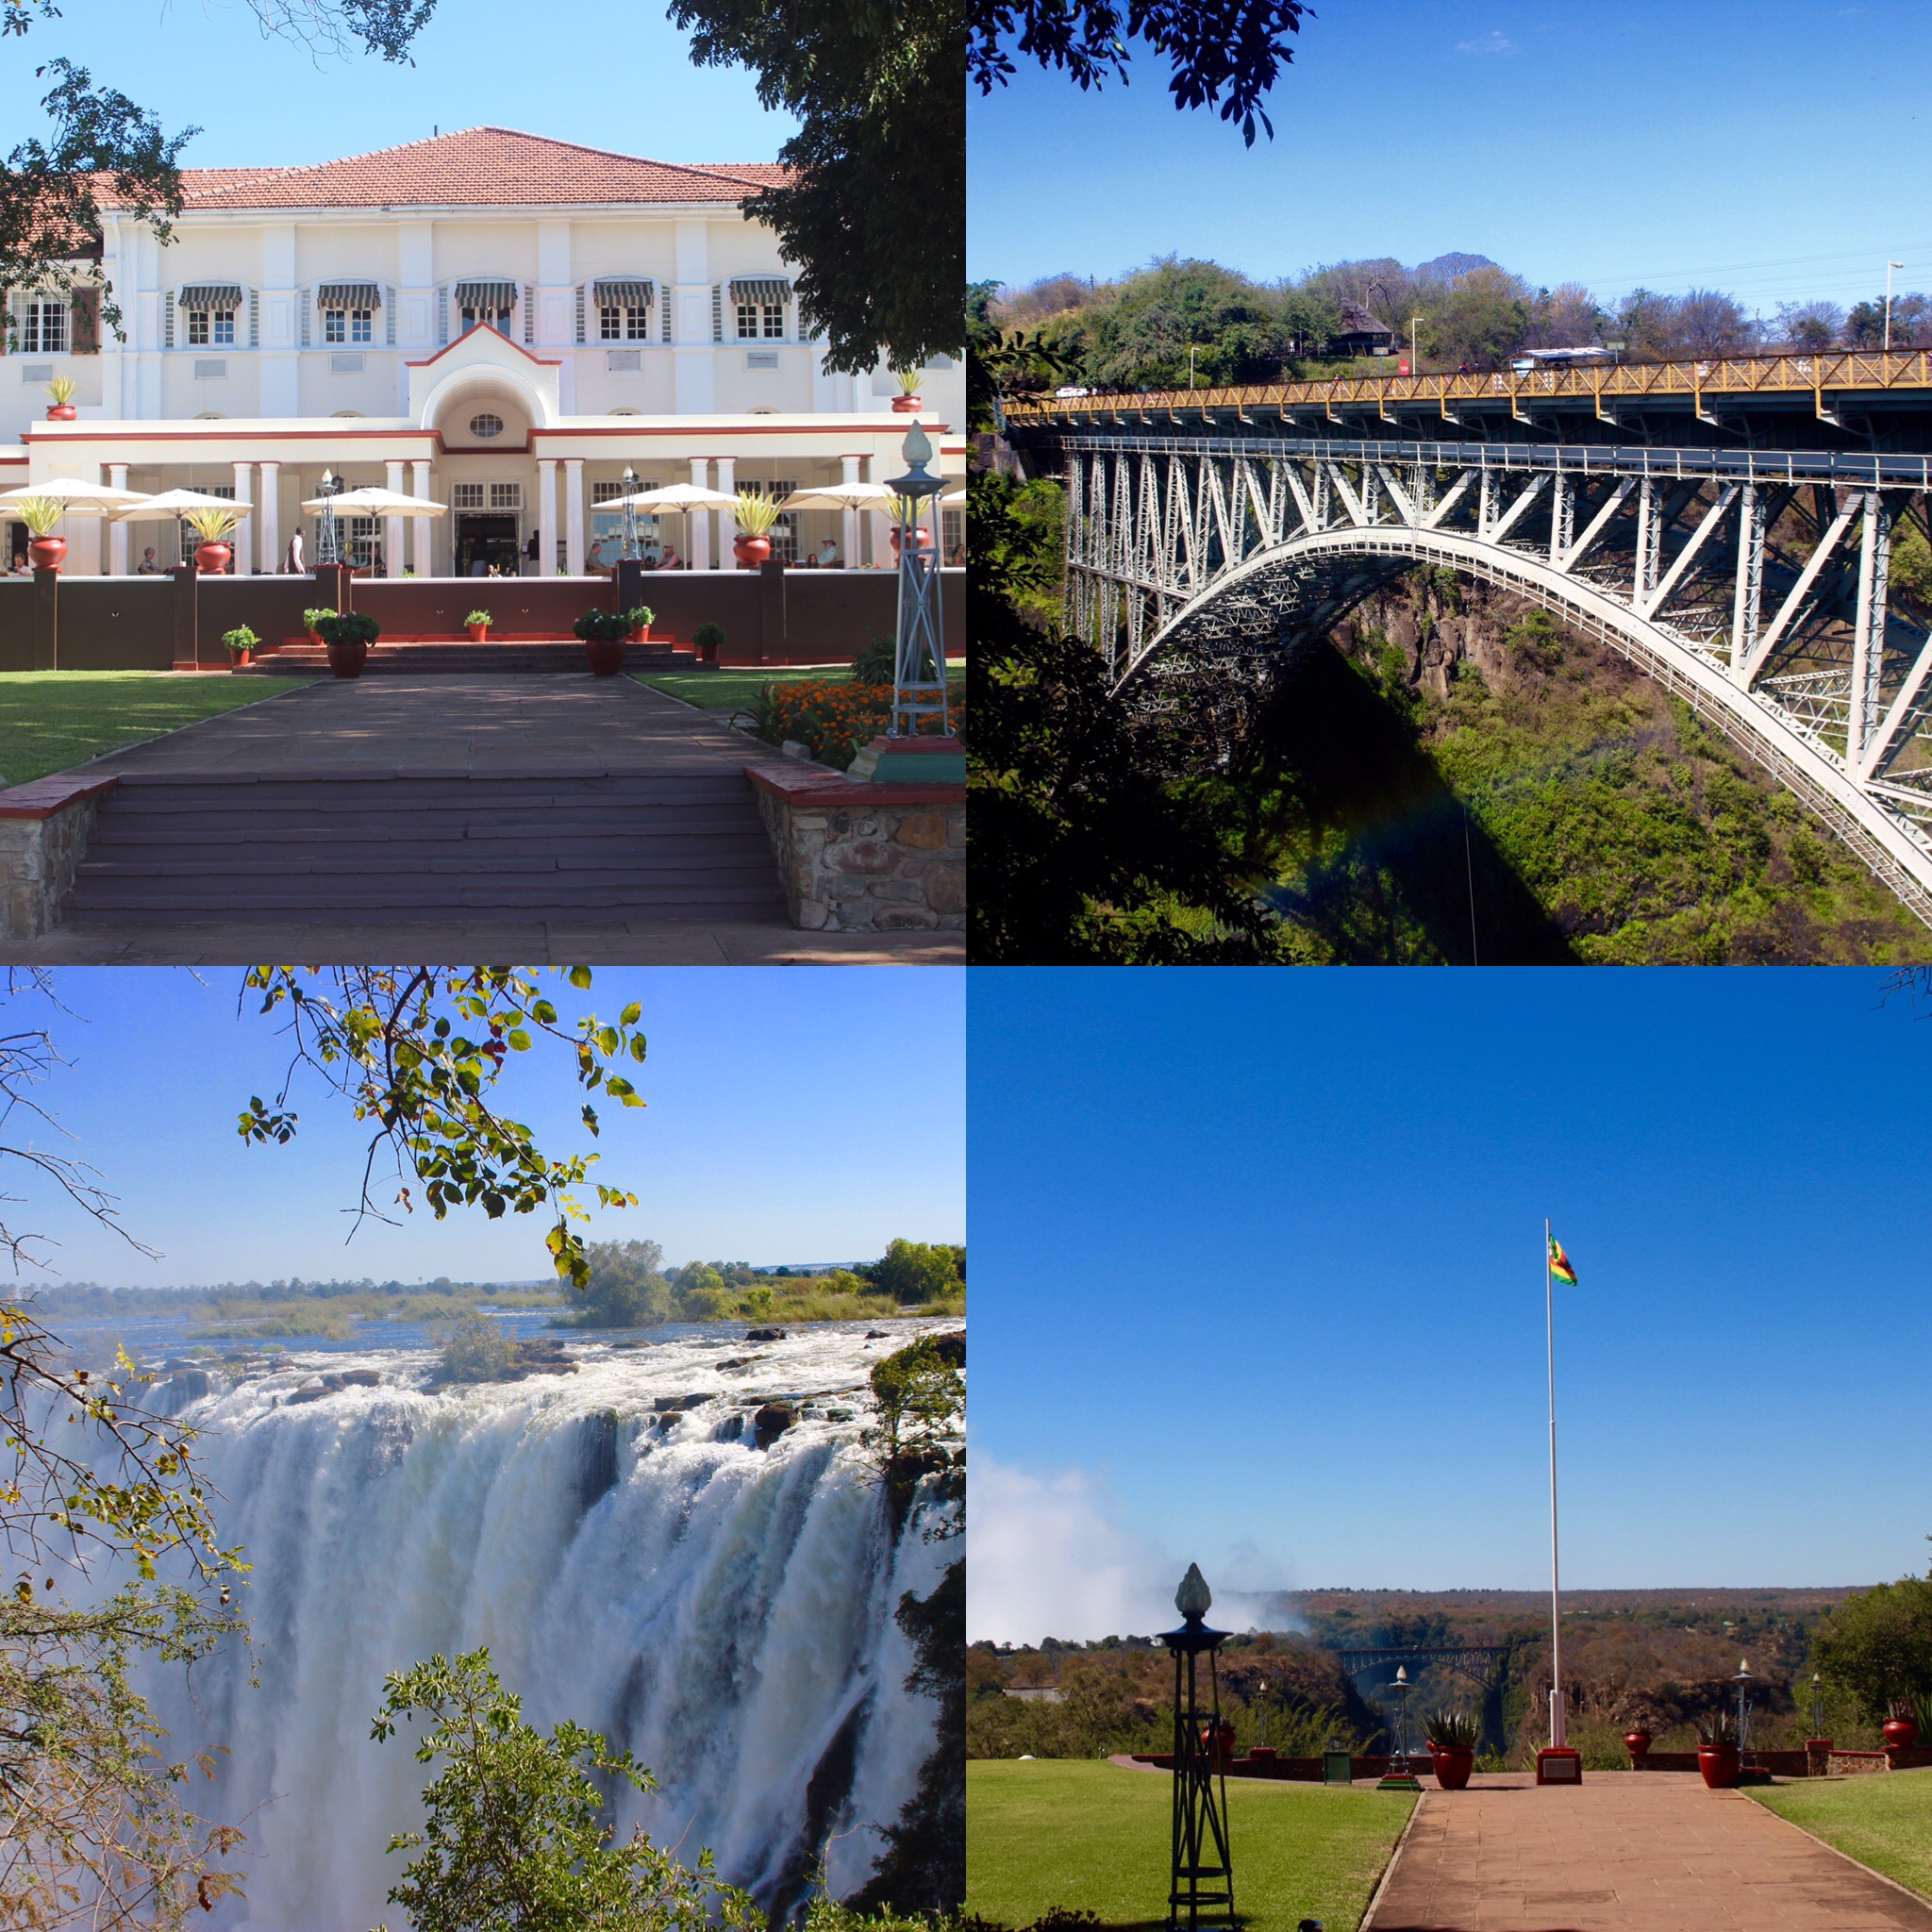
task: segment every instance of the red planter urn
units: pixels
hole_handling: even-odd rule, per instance
[[[56,536],[31,538],[28,547],[28,558],[32,569],[59,571],[62,567],[67,548],[66,539]]]
[[[595,675],[608,676],[618,675],[623,667],[625,640],[619,639],[594,639],[587,641],[586,646],[590,671]]]
[[[1432,1757],[1434,1772],[1441,1789],[1444,1790],[1459,1790],[1466,1788],[1474,1767],[1474,1754],[1473,1747],[1439,1747],[1432,1744],[1429,1748]]]
[[[197,570],[200,574],[217,575],[226,573],[233,553],[229,544],[218,542],[205,542],[197,546],[194,554]]]
[[[1918,1738],[1918,1726],[1914,1718],[1891,1718],[1881,1727],[1887,1750],[1904,1750],[1912,1748]]]
[[[487,642],[490,626],[486,624],[472,624],[467,626],[469,640],[473,642]]]
[[[1625,1733],[1624,1739],[1626,1748],[1633,1759],[1638,1759],[1646,1756],[1651,1742],[1651,1734],[1639,1726]]]
[[[923,407],[922,399],[917,393],[912,394],[902,394],[892,399],[891,408],[893,413],[918,414]]]
[[[350,641],[330,641],[326,646],[330,669],[333,675],[339,678],[359,678],[366,662],[368,647],[361,640]]]
[[[643,645],[649,641],[650,625],[635,625],[629,633],[628,641],[634,644]]]
[[[1707,1788],[1714,1790],[1731,1789],[1737,1785],[1740,1762],[1740,1748],[1735,1745],[1711,1745],[1700,1744],[1697,1755],[1700,1773]]]
[[[51,404],[46,410],[47,420],[60,422],[70,422],[77,420],[77,408],[72,404]]]
[[[756,567],[768,559],[771,554],[771,543],[769,539],[762,537],[741,536],[734,541],[734,554],[741,564],[747,567]]]

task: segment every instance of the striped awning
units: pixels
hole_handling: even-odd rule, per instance
[[[648,308],[652,300],[652,284],[645,280],[599,280],[592,285],[596,307]]]
[[[380,308],[381,293],[378,285],[359,281],[320,285],[317,295],[318,307],[325,310],[357,310]]]
[[[229,313],[239,310],[242,302],[242,290],[237,285],[204,284],[184,287],[177,293],[177,306],[184,309],[200,312]]]
[[[516,285],[508,281],[465,281],[455,285],[455,302],[459,309],[505,310],[515,308]]]
[[[734,302],[782,304],[791,297],[791,284],[786,278],[741,278],[732,280],[729,285],[730,297]]]

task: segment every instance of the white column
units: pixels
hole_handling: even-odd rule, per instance
[[[397,514],[383,518],[383,551],[386,575],[400,577],[403,570],[404,519]],[[407,491],[407,463],[402,460],[385,460],[386,488],[399,495]]]
[[[875,565],[891,567],[893,559],[890,538],[892,518],[886,512],[873,512],[867,518],[871,532],[871,560]],[[873,474],[867,480],[883,483],[887,479],[881,472],[885,466],[882,458],[874,456],[867,459]]]
[[[860,528],[859,514],[855,508],[841,510],[841,529],[839,548],[843,564],[850,569],[859,565]],[[841,457],[841,482],[850,484],[861,481],[860,471],[863,458],[853,456]]]
[[[108,574],[122,577],[128,574],[128,524],[116,522],[109,525],[109,548]],[[108,482],[111,488],[125,489],[129,466],[124,463],[108,464]]]
[[[568,574],[573,576],[583,576],[586,567],[586,529],[583,475],[583,458],[565,458],[564,461],[567,520],[566,533]]]
[[[434,538],[432,520],[425,515],[411,519],[413,531],[409,562],[419,577],[428,577],[434,575],[432,549]],[[430,477],[431,464],[426,460],[415,460],[412,465],[413,479],[410,493],[419,498],[429,498],[431,486]]]
[[[539,534],[539,575],[547,577],[556,575],[557,536],[557,493],[556,483],[557,458],[539,458],[537,461],[538,478],[537,525]]]
[[[252,514],[239,517],[232,547],[231,570],[236,576],[252,574],[251,555],[255,538]],[[253,503],[253,466],[252,462],[237,461],[232,464],[237,506]]]
[[[261,473],[260,501],[258,508],[259,569],[267,573],[279,572],[282,563],[279,528],[279,460],[264,460],[259,465]]]
[[[717,554],[720,567],[731,567],[736,561],[732,555],[732,545],[737,533],[734,512],[721,508],[717,513],[718,534]],[[716,459],[718,476],[716,488],[726,493],[735,493],[735,458],[724,457]]]
[[[691,554],[687,560],[691,569],[709,569],[709,516],[701,512],[687,518]],[[708,487],[708,458],[694,457],[690,459],[691,483],[700,489]]]

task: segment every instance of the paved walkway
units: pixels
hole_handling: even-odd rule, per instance
[[[1626,1773],[1588,1775],[1581,1789],[1538,1788],[1528,1775],[1478,1775],[1461,1794],[1425,1789],[1413,1824],[1364,1932],[1932,1932],[1932,1906],[1864,1872],[1737,1791],[1714,1792],[1684,1774]]]
[[[375,679],[320,680],[98,760],[87,769],[103,774],[304,776],[558,774],[716,774],[787,762],[769,747],[729,727],[719,713],[699,711],[623,676],[400,674]],[[964,963],[963,934],[809,933],[782,919],[737,924],[691,920],[599,920],[592,916],[563,922],[485,921],[389,925],[285,919],[58,927],[41,941],[0,948],[6,963],[236,964],[274,956],[322,964],[512,958],[529,962],[658,964]]]

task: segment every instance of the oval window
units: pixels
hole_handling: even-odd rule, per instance
[[[472,418],[469,426],[472,433],[479,439],[491,439],[501,434],[505,428],[504,420],[498,415],[489,412],[482,412]]]

